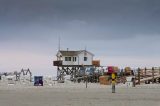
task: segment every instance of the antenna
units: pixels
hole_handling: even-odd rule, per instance
[[[85,52],[87,50],[87,46],[85,44]]]
[[[87,55],[86,50],[87,50],[87,46],[85,44],[85,48],[84,52],[85,50],[84,55],[86,56]]]
[[[58,51],[60,51],[60,47],[61,45],[60,42],[61,44],[60,40],[61,40],[59,35],[58,42]]]

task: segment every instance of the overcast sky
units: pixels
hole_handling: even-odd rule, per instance
[[[129,66],[134,67],[145,67],[160,66],[160,1],[158,0],[0,0],[0,72],[7,71],[19,71],[23,68],[29,68],[35,74],[54,74],[56,67],[52,67],[52,62],[55,58],[56,53],[58,48],[58,38],[60,35],[61,41],[61,49],[79,50],[87,48],[87,50],[95,54],[95,59],[100,59],[103,66],[115,65],[121,67]]]

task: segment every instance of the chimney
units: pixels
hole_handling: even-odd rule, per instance
[[[67,48],[67,51],[69,51],[69,48]]]

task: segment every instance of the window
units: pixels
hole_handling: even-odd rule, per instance
[[[68,61],[68,59],[69,58],[65,57],[65,61]]]
[[[76,61],[76,57],[73,57],[73,61]]]
[[[65,61],[71,61],[71,57],[65,57]]]
[[[84,61],[87,61],[87,57],[84,57]]]
[[[67,57],[70,59],[67,60],[71,61],[71,57]]]

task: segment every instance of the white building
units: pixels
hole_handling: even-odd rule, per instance
[[[62,61],[62,65],[92,65],[93,58],[94,54],[92,54],[92,53],[85,50],[73,51],[66,50],[66,51],[61,50],[59,51],[58,52],[56,56],[57,56],[57,61]]]

